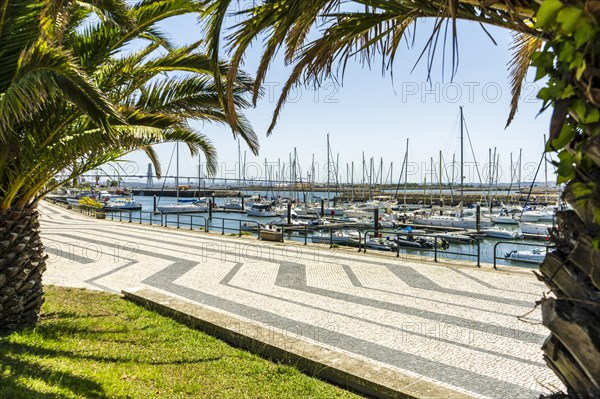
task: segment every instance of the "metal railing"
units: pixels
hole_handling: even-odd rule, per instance
[[[434,234],[406,233],[384,230],[386,229],[361,231],[359,226],[355,227],[330,225],[280,226],[282,231],[282,237],[289,237],[296,233],[303,236],[304,246],[308,243],[309,231],[327,231],[329,235],[329,245],[331,249],[335,245],[358,246],[358,252],[367,253],[369,239],[379,235],[393,236],[396,240],[396,257],[400,257],[400,251],[412,250],[424,253],[433,253],[433,262],[438,262],[440,256],[453,255],[476,258],[477,266],[481,268],[481,242],[476,238],[472,238],[468,243],[476,246],[476,253],[451,251],[443,247],[442,238]],[[105,214],[112,220],[125,221],[131,223],[135,221],[140,224],[159,225],[163,227],[174,227],[179,228],[186,227],[192,230],[196,227],[200,230],[204,229],[205,232],[220,231],[223,236],[227,231],[236,232],[238,236],[242,236],[244,231],[250,231],[243,226],[253,225],[251,231],[256,231],[257,239],[260,239],[261,222],[243,219],[215,217],[210,218],[200,215],[164,212],[158,213],[147,211],[113,209]],[[402,247],[398,243],[401,237],[405,237],[410,234],[415,238],[432,238],[433,248]],[[335,232],[340,230],[349,231],[356,231],[358,235],[358,241],[351,240],[347,242],[335,242],[334,237]],[[98,209],[93,207],[82,205],[72,205],[73,210],[91,216],[95,216]],[[501,241],[494,245],[494,268],[497,269],[497,259],[509,259],[495,256],[497,247],[501,243],[514,244],[514,242]],[[538,244],[529,244],[521,243],[515,245],[542,246]],[[55,201],[50,201],[62,205],[68,205]]]
[[[352,242],[350,239],[348,243],[338,243],[334,242],[334,231],[354,231],[358,233],[358,239],[357,243],[359,247],[359,253],[360,251],[360,244],[362,240],[362,234],[359,229],[346,226],[324,225],[316,226],[312,226],[304,225],[302,229],[298,229],[298,227],[288,226],[282,226],[282,233],[288,232],[288,234],[296,232],[302,233],[304,240],[304,245],[307,245],[309,231],[320,231],[325,230],[329,232],[329,247],[332,248],[334,244],[345,245],[345,246]]]
[[[476,263],[477,267],[481,267],[481,244],[479,240],[472,237],[468,243],[472,245],[476,245],[476,253],[474,254],[463,252],[450,251],[445,248],[443,244],[445,240],[449,244],[448,248],[451,248],[451,243],[435,234],[407,233],[403,233],[393,232],[392,235],[397,240],[393,241],[396,245],[396,257],[399,258],[401,249],[408,250],[412,250],[422,252],[433,252],[434,256],[434,262],[437,263],[440,255],[455,255],[476,258]],[[433,248],[422,247],[403,247],[399,244],[401,236],[413,236],[413,242],[420,237],[426,238],[428,237],[433,238]],[[363,252],[367,253],[367,243],[370,237],[380,236],[383,234],[390,234],[390,232],[373,230],[369,230],[364,233],[364,247]]]
[[[256,224],[256,229],[258,238],[260,238],[260,223],[256,221],[239,219],[231,218],[225,218],[217,217],[213,216],[205,221],[205,231],[210,233],[210,227],[216,227],[212,224],[213,220],[220,220],[221,222],[220,230],[222,235],[224,235],[226,231],[237,231],[238,236],[242,236],[242,232],[247,230],[242,229],[243,224]],[[237,222],[239,227],[237,229],[230,227],[226,227],[225,224],[226,221]]]
[[[172,223],[177,229],[189,226],[189,230],[193,230],[194,226],[198,226],[198,230],[202,227],[206,232],[207,218],[201,215],[185,214],[186,213],[160,212],[161,220],[161,226],[165,227],[169,227],[169,223],[170,219],[175,219]],[[199,219],[202,221],[202,224],[194,222]]]

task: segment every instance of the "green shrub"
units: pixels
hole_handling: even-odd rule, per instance
[[[100,202],[96,201],[93,199],[89,197],[84,197],[79,200],[79,204],[81,205],[88,206],[96,208],[102,208],[103,206]]]

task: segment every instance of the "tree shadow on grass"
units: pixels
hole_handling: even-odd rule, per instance
[[[110,397],[104,392],[102,385],[96,382],[91,379],[75,375],[69,372],[54,370],[41,365],[11,356],[5,356],[6,349],[10,350],[11,344],[0,346],[0,353],[2,353],[2,362],[0,365],[0,397],[6,398],[35,399],[43,398],[54,399],[64,398],[65,395],[58,393],[42,393],[33,389],[30,381],[35,380],[43,381],[48,385],[57,387],[62,391],[70,391],[75,395],[67,395],[95,399],[101,399]]]

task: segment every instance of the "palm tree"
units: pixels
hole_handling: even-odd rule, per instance
[[[146,152],[160,176],[160,165],[151,144],[180,140],[194,153],[201,150],[205,153],[209,172],[216,169],[215,151],[209,139],[188,124],[188,118],[228,125],[214,78],[213,67],[225,76],[230,73],[228,65],[221,62],[216,64],[199,50],[200,42],[178,47],[157,25],[168,17],[200,12],[199,2],[192,0],[147,0],[132,5],[120,0],[71,0],[58,1],[17,0],[4,2],[0,10],[0,334],[36,323],[43,298],[42,280],[46,258],[38,230],[37,202],[48,193],[88,171],[138,149]],[[251,80],[242,73],[236,73],[232,98],[234,109],[246,107],[248,103],[244,96],[251,86]],[[253,152],[258,150],[257,137],[247,121],[240,113],[232,132],[246,141]],[[62,182],[54,178],[60,173],[67,174]]]
[[[556,249],[547,255],[538,275],[552,291],[554,297],[541,299],[543,322],[552,332],[543,346],[546,361],[566,385],[569,395],[575,397],[600,397],[600,237],[600,29],[600,6],[597,1],[585,0],[506,0],[492,1],[470,0],[306,0],[273,0],[252,3],[251,7],[238,11],[239,22],[227,33],[226,42],[232,57],[224,98],[230,123],[235,124],[233,100],[234,78],[248,48],[259,38],[264,43],[253,89],[255,105],[269,66],[278,52],[283,51],[285,62],[293,67],[276,106],[269,133],[273,130],[283,105],[292,88],[300,84],[320,84],[323,79],[333,76],[341,78],[347,62],[354,58],[366,64],[381,60],[383,70],[390,69],[402,40],[413,34],[412,25],[419,18],[433,18],[433,30],[420,58],[426,56],[429,67],[434,60],[438,44],[443,47],[447,40],[451,43],[451,66],[453,74],[458,63],[456,19],[479,22],[486,35],[485,25],[507,28],[515,33],[514,57],[511,68],[513,99],[507,125],[514,115],[523,79],[531,63],[538,68],[536,78],[550,78],[539,94],[545,107],[553,107],[547,151],[558,151],[558,183],[569,182],[562,196],[574,209],[558,213],[558,229],[552,233]],[[225,16],[233,2],[229,0],[207,0],[206,28],[213,64],[218,58]]]

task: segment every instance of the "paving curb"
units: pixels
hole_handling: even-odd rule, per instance
[[[275,361],[293,365],[309,375],[332,382],[345,388],[370,396],[379,398],[458,399],[473,398],[473,396],[443,386],[432,381],[409,375],[368,360],[326,347],[281,330],[266,327],[224,314],[202,306],[179,299],[173,296],[146,288],[122,291],[124,298],[197,329],[201,330],[226,342]]]

